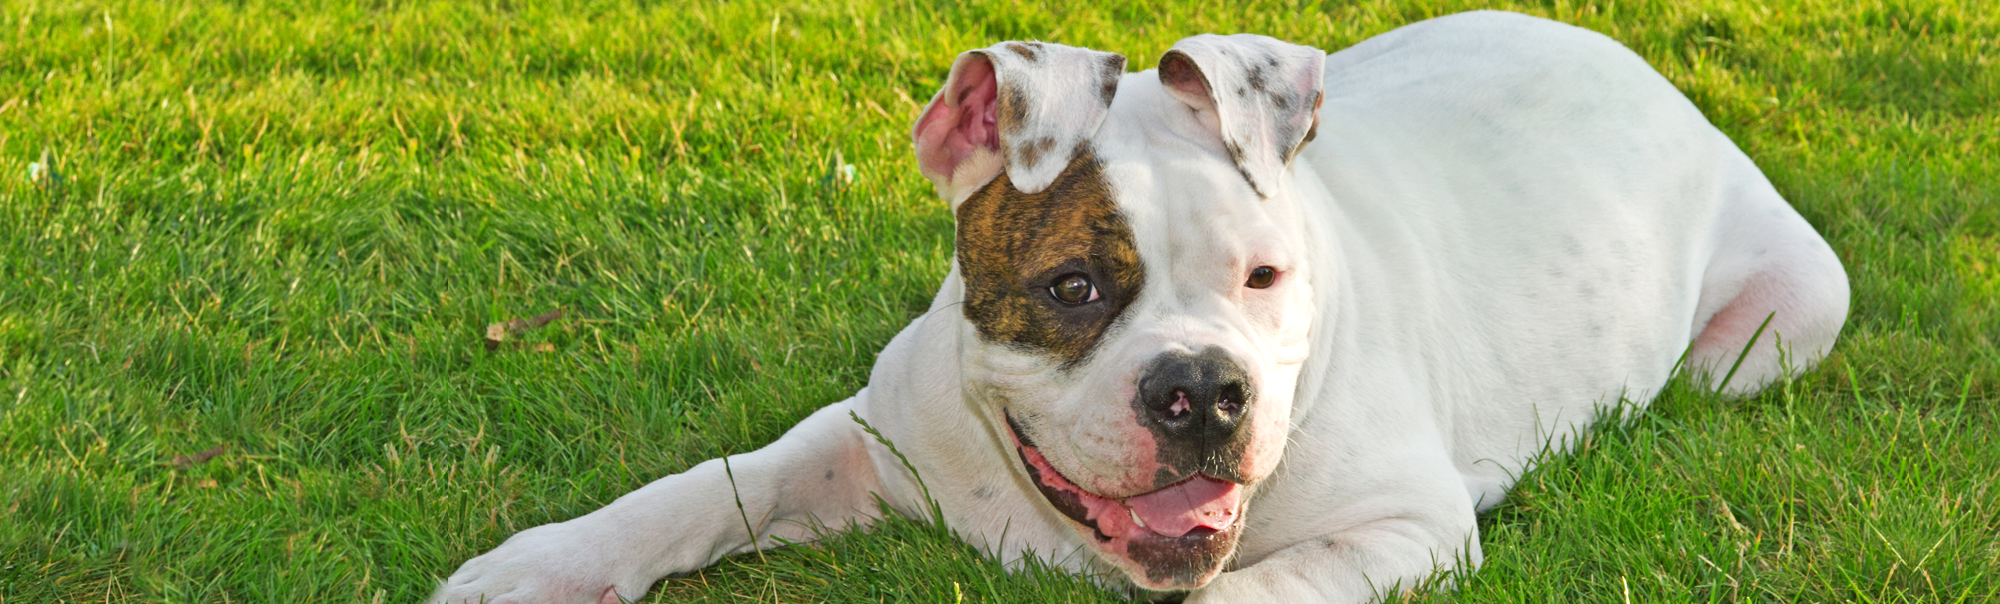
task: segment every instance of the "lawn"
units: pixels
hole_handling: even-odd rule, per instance
[[[1675,387],[1639,417],[1595,430],[1574,455],[1554,459],[1523,479],[1511,502],[1482,519],[1487,566],[1448,597],[1463,602],[1658,601],[1978,602],[2000,600],[2000,14],[1985,0],[1746,3],[1733,0],[1517,3],[1388,1],[1339,4],[1132,2],[1085,7],[1001,1],[660,2],[7,2],[0,5],[0,602],[417,602],[458,564],[529,526],[576,517],[652,479],[769,442],[802,416],[861,387],[875,350],[924,307],[949,265],[953,218],[915,169],[906,132],[959,51],[1009,39],[1039,39],[1120,52],[1144,70],[1176,39],[1199,32],[1257,32],[1333,50],[1430,16],[1490,5],[1603,31],[1646,57],[1749,153],[1846,262],[1854,308],[1839,346],[1818,369],[1748,400],[1727,401]],[[1124,601],[1126,596],[1041,567],[1010,575],[932,526],[902,519],[815,545],[741,557],[658,586],[646,601]],[[565,316],[489,352],[482,341],[487,324],[562,309]]]

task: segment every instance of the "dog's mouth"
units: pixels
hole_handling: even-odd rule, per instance
[[[1053,508],[1094,535],[1096,548],[1112,557],[1112,562],[1125,570],[1140,587],[1155,590],[1180,590],[1198,588],[1214,578],[1232,551],[1241,532],[1244,486],[1198,473],[1155,491],[1118,499],[1101,496],[1079,487],[1057,471],[1031,442],[1021,437],[1021,429],[1007,416],[1009,432],[1031,480]]]

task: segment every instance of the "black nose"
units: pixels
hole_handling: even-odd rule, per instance
[[[1137,387],[1144,419],[1153,422],[1152,431],[1169,442],[1160,444],[1205,449],[1225,446],[1239,431],[1251,410],[1254,394],[1246,373],[1232,357],[1219,347],[1209,347],[1197,354],[1176,351],[1162,354],[1149,363],[1142,373]]]

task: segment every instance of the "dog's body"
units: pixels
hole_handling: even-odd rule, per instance
[[[646,486],[587,516],[525,531],[456,572],[438,601],[605,601],[638,596],[659,576],[698,569],[726,555],[811,537],[810,523],[868,522],[878,495],[908,515],[927,508],[911,472],[849,417],[861,416],[906,455],[958,534],[1007,561],[1033,555],[1156,590],[1194,590],[1191,601],[1359,601],[1479,556],[1475,513],[1496,504],[1544,447],[1559,450],[1606,405],[1651,399],[1681,360],[1732,393],[1747,393],[1819,359],[1831,346],[1848,309],[1846,275],[1830,249],[1733,144],[1645,62],[1604,36],[1516,14],[1470,13],[1408,26],[1330,56],[1263,38],[1203,36],[1182,41],[1155,72],[1126,74],[1117,55],[1044,44],[1009,43],[962,55],[915,129],[920,163],[958,214],[958,257],[932,305],[881,352],[867,388],[814,414],[767,448],[723,462],[717,459]],[[738,515],[738,496],[760,537],[752,544]]]

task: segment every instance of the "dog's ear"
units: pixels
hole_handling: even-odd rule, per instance
[[[1122,55],[1041,42],[1005,42],[986,49],[968,51],[958,56],[942,89],[934,96],[912,129],[921,171],[954,207],[1005,169],[1013,188],[1032,194],[1048,186],[1068,164],[1076,149],[1096,131],[1107,112],[1126,62]]]
[[[1223,36],[1205,34],[1180,40],[1162,58],[1157,73],[1169,93],[1195,113],[1195,118],[1217,134],[1234,164],[1258,194],[1267,198],[1275,192],[1277,181],[1298,151],[1316,135],[1324,78],[1325,53],[1317,49],[1250,34]]]

